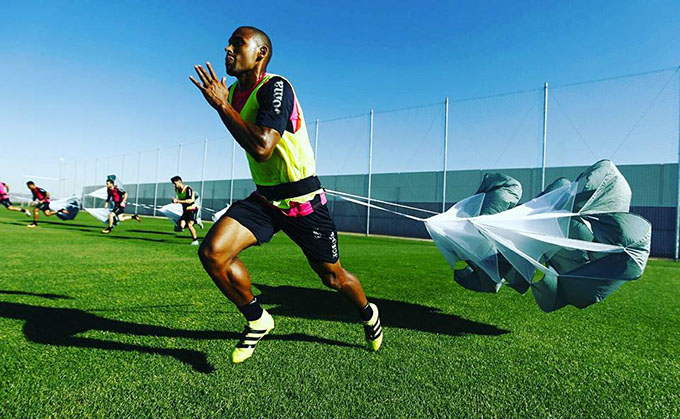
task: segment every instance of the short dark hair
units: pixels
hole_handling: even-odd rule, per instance
[[[26,185],[28,186],[32,185],[36,185],[35,184],[34,182],[29,180],[29,181],[26,182]]]
[[[265,68],[269,63],[273,54],[273,49],[271,40],[267,34],[262,30],[253,26],[240,26],[237,30],[242,28],[247,29],[253,32],[261,42],[261,45],[267,46],[269,52],[266,58]]]
[[[172,183],[174,183],[178,181],[182,181],[182,178],[180,176],[176,175],[177,176],[174,176],[170,179]]]

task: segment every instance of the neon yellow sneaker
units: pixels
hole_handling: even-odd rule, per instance
[[[370,303],[370,307],[372,308],[373,314],[370,320],[364,322],[364,327],[365,335],[367,343],[367,348],[372,351],[376,351],[380,348],[383,338],[382,329],[377,306],[374,304]]]
[[[264,309],[262,316],[257,320],[249,322],[245,328],[243,334],[243,336],[234,349],[232,353],[232,363],[240,363],[251,357],[253,354],[257,343],[274,328],[274,320],[270,314]]]

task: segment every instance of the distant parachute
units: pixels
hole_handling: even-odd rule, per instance
[[[630,213],[631,189],[623,176],[611,161],[602,160],[590,167],[573,182],[561,178],[552,183],[537,197],[522,205],[516,206],[521,197],[521,184],[510,177],[502,174],[487,174],[476,194],[461,201],[444,213],[423,220],[428,231],[439,249],[454,270],[454,280],[467,289],[484,292],[496,292],[503,283],[523,294],[530,288],[539,307],[548,313],[568,305],[583,308],[602,300],[627,281],[637,279],[642,275],[650,252],[651,224],[642,217]],[[461,261],[467,262],[465,268],[457,269],[456,264]]]
[[[65,221],[72,220],[76,217],[82,206],[80,198],[74,196],[72,197],[66,198],[50,202],[49,206],[51,210],[55,211],[66,210],[66,212],[59,212],[55,215],[60,219]]]
[[[227,204],[226,207],[218,211],[214,214],[213,213],[212,220],[213,222],[217,222],[227,211],[229,207],[229,204]]]

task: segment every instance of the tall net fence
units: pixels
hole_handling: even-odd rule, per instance
[[[642,215],[653,223],[652,255],[677,257],[678,213],[678,146],[680,139],[680,73],[676,67],[633,75],[565,85],[542,86],[522,91],[472,98],[449,98],[438,103],[390,111],[366,111],[358,115],[321,121],[309,119],[306,126],[316,157],[317,171],[326,189],[370,198],[386,208],[424,217],[433,212],[440,212],[459,200],[475,193],[485,173],[499,171],[516,178],[523,186],[522,203],[534,197],[556,178],[563,176],[572,180],[588,166],[603,158],[610,159],[620,168],[633,189],[632,211]],[[79,195],[103,186],[107,175],[115,173],[129,193],[129,202],[136,204],[135,212],[152,215],[155,209],[171,201],[174,194],[169,178],[179,174],[202,198],[204,219],[230,203],[246,197],[254,190],[245,153],[228,134],[218,138],[183,143],[164,148],[63,164],[59,177],[59,193]],[[415,237],[428,237],[422,223],[329,196],[329,207],[340,231]],[[86,196],[85,205],[98,204]]]

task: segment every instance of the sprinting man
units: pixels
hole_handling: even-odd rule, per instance
[[[20,207],[15,206],[11,203],[9,194],[10,190],[9,186],[5,183],[0,181],[0,205],[5,206],[8,210],[13,211],[26,213],[25,214],[30,217],[32,213],[28,209],[24,209]]]
[[[104,207],[108,209],[110,201],[113,203],[113,208],[108,216],[108,226],[101,232],[104,234],[109,234],[113,228],[123,221],[134,219],[140,223],[141,219],[137,214],[132,216],[124,214],[127,203],[128,194],[123,188],[115,184],[113,179],[107,179],[106,183],[107,191],[107,198]]]
[[[340,265],[336,228],[326,205],[326,196],[316,175],[314,155],[308,137],[301,107],[290,83],[283,77],[265,72],[273,52],[271,42],[265,33],[257,28],[245,26],[237,29],[229,38],[225,61],[227,74],[238,80],[227,88],[226,78],[218,79],[210,63],[206,67],[194,66],[200,80],[190,78],[219,116],[236,141],[246,152],[252,177],[258,189],[247,198],[233,204],[219,221],[213,225],[200,247],[199,256],[204,267],[223,294],[237,306],[248,322],[242,338],[232,352],[232,361],[237,364],[251,357],[257,344],[274,326],[274,320],[253,295],[250,276],[238,255],[246,248],[268,242],[281,229],[301,248],[310,265],[325,285],[342,293],[357,309],[363,323],[369,350],[379,350],[383,337],[377,306],[368,302],[359,280]]]
[[[191,246],[198,246],[199,244],[196,231],[193,225],[197,222],[198,208],[195,193],[189,185],[185,185],[180,176],[175,176],[170,179],[174,186],[175,192],[177,196],[171,202],[182,205],[183,212],[178,224],[181,229],[188,228],[192,239]]]
[[[43,211],[44,215],[48,217],[59,213],[59,211],[52,211],[49,207],[51,200],[50,194],[46,190],[35,185],[34,181],[28,181],[27,186],[32,194],[32,201],[31,205],[34,206],[33,211],[33,222],[26,226],[32,229],[38,225],[38,216],[40,211]]]

